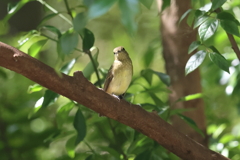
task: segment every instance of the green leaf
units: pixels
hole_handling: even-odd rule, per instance
[[[6,22],[18,11],[27,3],[33,0],[22,0],[18,2],[8,2],[8,8],[7,6],[8,14],[4,17],[3,21]]]
[[[191,12],[194,11],[192,9],[188,9],[180,18],[178,24],[180,24],[185,17]]]
[[[190,118],[181,114],[177,114],[178,116],[186,122],[198,133],[203,137],[205,137],[203,132],[199,129],[196,123]]]
[[[218,27],[218,24],[219,26],[218,20],[211,18],[208,19],[200,25],[200,26],[198,30],[200,38],[203,41],[205,41],[211,37],[216,31]]]
[[[230,13],[223,11],[217,14],[217,18],[221,20],[229,20],[233,21],[238,25],[240,25],[239,21]]]
[[[171,80],[170,81],[170,76],[164,73],[159,72],[155,71],[154,72],[153,70],[154,74],[156,74],[165,85],[170,86]]]
[[[70,158],[74,158],[75,156],[75,146],[76,136],[72,136],[74,137],[69,138],[67,141],[66,145],[65,145],[68,155]]]
[[[229,33],[237,36],[240,37],[238,25],[235,21],[229,20],[220,20],[220,24],[223,29],[227,32]]]
[[[153,1],[154,0],[140,0],[140,1],[146,8],[150,9],[152,5]]]
[[[43,39],[45,40],[41,40],[37,42],[32,45],[31,46],[28,50],[28,54],[33,57],[34,57],[40,52],[42,48],[45,44],[47,41],[47,39]]]
[[[169,75],[168,75],[164,73],[158,72],[151,69],[146,69],[141,71],[141,76],[143,76],[151,86],[152,80],[152,75],[154,74],[158,76],[158,77],[165,85],[170,86],[170,79]]]
[[[220,54],[215,52],[211,52],[210,54],[209,52],[209,56],[212,62],[216,64],[219,68],[229,73],[230,73],[229,70],[230,65],[229,64],[227,60]]]
[[[142,70],[140,74],[141,74],[141,77],[142,75],[151,86],[152,81],[152,77],[153,73],[151,69],[145,69],[147,70]]]
[[[214,52],[219,53],[219,54],[221,53],[217,50],[218,49],[213,46],[208,47]]]
[[[66,104],[61,107],[57,110],[57,115],[56,117],[58,128],[62,128],[63,124],[69,119],[69,113],[75,105],[73,102],[70,102]]]
[[[108,12],[110,8],[114,5],[115,2],[117,2],[117,0],[95,0],[97,1],[93,1],[95,2],[91,4],[89,8],[87,17],[90,19],[92,19],[98,17],[99,17],[104,14]]]
[[[85,138],[86,134],[86,124],[85,119],[80,109],[77,110],[79,111],[77,111],[75,116],[73,125],[77,132],[78,133],[77,138],[75,142],[75,145],[77,145]]]
[[[191,53],[201,45],[201,42],[199,41],[195,41],[191,43],[188,49],[188,54],[190,54]]]
[[[122,23],[126,28],[129,33],[131,34],[136,32],[137,28],[137,24],[135,20],[136,15],[139,13],[139,7],[138,0],[120,0],[119,3],[119,7],[121,11],[121,15]]]
[[[152,151],[148,149],[143,152],[137,155],[134,159],[135,160],[146,160],[151,159],[151,156],[152,152],[151,154]]]
[[[73,67],[76,61],[76,59],[72,59],[72,60],[63,66],[60,71],[65,74],[69,74],[69,73]]]
[[[28,115],[28,119],[30,119],[34,114],[38,112],[38,111],[42,106],[43,100],[44,102],[44,97],[41,97],[35,104],[33,109],[32,109]]]
[[[213,11],[222,6],[227,0],[212,0],[212,3],[211,10],[213,10]]]
[[[89,30],[86,28],[84,28],[84,29],[80,35],[81,35],[82,39],[82,43],[83,51],[88,51],[93,47],[95,40],[94,34]]]
[[[40,91],[44,88],[42,86],[38,84],[33,84],[35,85],[32,85],[28,87],[28,91],[26,92],[31,93]]]
[[[182,101],[188,101],[201,98],[203,97],[203,94],[201,93],[198,93],[194,94],[188,95],[184,97],[181,97],[181,98],[177,100],[177,102]]]
[[[154,55],[156,51],[156,48],[150,45],[149,45],[147,49],[144,53],[144,55],[143,59],[145,68],[150,66],[151,62],[153,61]]]
[[[192,27],[193,26],[193,22],[195,18],[195,13],[194,12],[190,12],[187,18],[187,22],[188,26]]]
[[[4,78],[2,79],[7,79],[8,76],[7,75],[5,71],[0,68],[0,77]]]
[[[39,26],[43,24],[48,20],[58,15],[58,13],[54,13],[50,14],[44,17],[43,18],[39,24]]]
[[[61,36],[57,44],[57,49],[60,56],[62,58],[66,55],[67,55],[73,52],[76,47],[77,47],[78,41],[78,34],[75,32],[71,32],[69,31],[67,32]]]
[[[60,95],[50,90],[46,90],[44,95],[44,99],[42,104],[42,108],[48,107],[50,105],[56,101],[59,96]]]
[[[164,107],[165,105],[166,104],[153,93],[149,92],[148,93],[149,95],[157,106]]]
[[[200,66],[205,58],[206,54],[206,52],[202,50],[199,51],[195,53],[195,54],[191,56],[189,60],[188,60],[186,65],[185,68],[185,73],[186,75],[190,73]]]
[[[193,26],[194,29],[200,25],[208,19],[209,18],[208,14],[207,16],[205,11],[197,10],[196,9],[195,13],[194,28]]]
[[[82,72],[83,72],[84,77],[87,77],[85,78],[90,79],[91,75],[95,72],[92,62],[90,61],[87,65]],[[98,60],[97,62],[98,56],[99,53],[98,52],[93,56],[94,62],[96,65],[97,68],[99,65]]]
[[[165,10],[166,8],[170,6],[171,0],[163,0],[162,3],[161,12]]]
[[[53,26],[47,25],[42,26],[43,29],[46,29],[54,33],[58,36],[59,39],[62,35],[59,29]]]
[[[80,12],[82,13],[78,13],[76,17],[74,18],[73,22],[74,30],[79,33],[81,33],[85,26],[86,26],[87,22],[88,21],[86,16],[84,12]]]

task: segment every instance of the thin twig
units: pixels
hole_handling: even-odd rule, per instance
[[[67,10],[67,12],[70,16],[73,20],[73,16],[71,11],[69,7],[68,1],[66,0],[64,0],[65,5]]]
[[[91,51],[88,51],[86,52],[90,59],[93,65],[94,70],[96,74],[98,81],[98,83],[97,83],[100,88],[102,88],[99,74],[97,68],[97,67],[91,53]]]
[[[72,25],[72,21],[71,21],[62,14],[60,13],[55,9],[48,4],[43,0],[36,0],[45,6],[54,13],[58,14],[60,18],[61,17],[63,19],[71,25]]]
[[[90,145],[85,141],[83,141],[94,154],[96,153]]]
[[[240,51],[236,42],[232,34],[227,33],[228,38],[232,46],[232,48],[236,54],[239,60],[240,60]]]

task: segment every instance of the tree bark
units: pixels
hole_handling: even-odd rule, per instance
[[[201,79],[200,74],[198,69],[185,77],[185,67],[186,63],[190,56],[188,53],[188,48],[191,43],[196,40],[197,32],[188,26],[185,18],[179,25],[178,23],[180,18],[187,10],[191,8],[191,0],[180,1],[178,0],[171,0],[171,6],[162,12],[161,17],[161,33],[163,48],[163,54],[165,61],[166,65],[165,65],[167,73],[171,78],[171,86],[170,88],[172,92],[170,96],[170,103],[173,104],[176,100],[180,98],[188,95],[202,92],[201,87]],[[207,141],[204,108],[204,103],[202,99],[197,99],[186,102],[179,102],[172,106],[174,109],[179,108],[192,108],[193,110],[184,113],[184,115],[194,120],[197,125],[203,132],[205,134],[205,138],[200,135],[181,119],[177,116],[172,116],[172,123],[174,127],[179,131],[187,135],[198,142],[205,146],[209,143]],[[158,1],[161,7],[161,0]]]
[[[54,69],[18,50],[4,43],[0,42],[0,66],[1,66],[16,72],[53,91],[62,95],[83,105],[99,113],[126,125],[127,125],[151,138],[167,149],[183,159],[190,160],[226,160],[229,159],[211,150],[196,142],[187,136],[179,132],[166,122],[154,113],[150,113],[143,110],[140,106],[131,104],[123,100],[120,100],[112,96],[97,88],[86,79],[81,72],[75,72],[73,77],[63,74],[60,76],[56,73]]]

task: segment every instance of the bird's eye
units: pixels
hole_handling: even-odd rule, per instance
[[[121,51],[124,51],[126,49],[124,48],[123,47]]]

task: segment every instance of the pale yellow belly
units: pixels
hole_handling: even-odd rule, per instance
[[[123,95],[121,94],[125,93],[129,86],[131,82],[132,78],[132,70],[126,69],[128,70],[124,69],[123,70],[119,70],[121,71],[117,73],[119,74],[114,74],[114,76],[112,80],[109,85],[108,90],[107,92],[111,94],[119,95]]]

